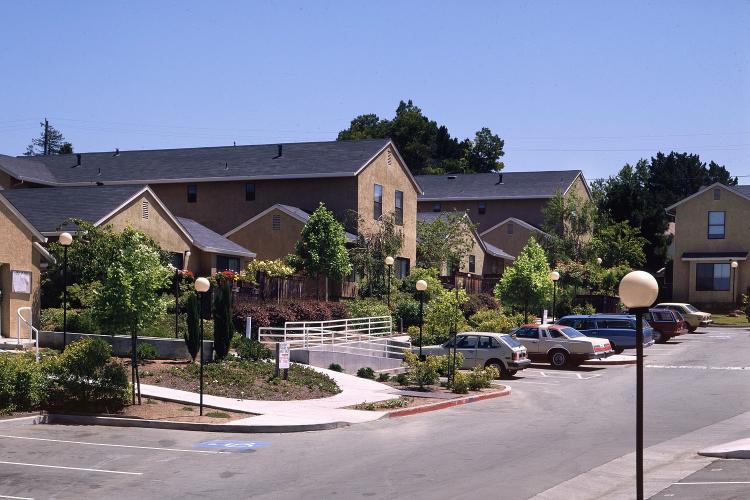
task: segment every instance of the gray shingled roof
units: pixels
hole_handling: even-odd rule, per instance
[[[141,185],[118,185],[111,186],[67,187],[56,188],[12,189],[2,191],[2,195],[41,233],[52,233],[61,230],[65,221],[70,218],[78,218],[94,224],[112,212],[145,187]],[[75,226],[68,225],[64,229],[75,230]]]
[[[489,243],[484,240],[482,240],[487,252],[488,253],[496,257],[502,258],[508,260],[515,260],[515,257],[509,254],[503,250]]]
[[[204,251],[214,253],[236,255],[252,258],[256,257],[256,254],[191,219],[179,217],[177,219],[190,236],[195,246]]]
[[[77,154],[28,157],[16,157],[0,156],[0,169],[20,178],[35,179],[39,182],[52,185],[92,184],[97,182],[110,183],[155,183],[167,181],[294,178],[315,177],[338,177],[354,175],[373,157],[388,144],[389,139],[370,139],[355,141],[336,141],[282,144],[282,155],[277,159],[278,144],[132,151],[89,153],[81,154],[81,165],[76,167]]]
[[[499,183],[500,177],[498,173],[435,175],[424,175],[415,177],[425,194],[419,196],[419,201],[458,200],[481,200],[511,198],[548,198],[554,196],[557,190],[565,192],[581,172],[580,170],[569,170],[565,171],[502,172],[502,183]]]
[[[736,186],[730,186],[729,188],[745,196],[746,197],[750,198],[750,185],[738,185]]]

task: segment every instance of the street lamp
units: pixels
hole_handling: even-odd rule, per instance
[[[737,307],[736,295],[736,283],[737,279],[736,277],[738,265],[738,261],[732,260],[731,265],[733,275],[732,284],[732,301],[735,308]]]
[[[418,292],[419,292],[420,302],[419,319],[420,317],[419,330],[419,359],[422,360],[422,340],[423,318],[423,311],[424,293],[428,286],[427,282],[424,280],[418,280],[415,285]]]
[[[560,278],[559,272],[553,270],[549,274],[550,279],[553,281],[553,292],[552,315],[552,322],[554,322],[555,316],[556,297],[556,293],[557,283]]]
[[[602,258],[598,257],[596,259],[597,264],[600,265],[601,265],[603,261],[602,262]]]
[[[64,251],[63,275],[64,287],[64,296],[63,303],[64,307],[63,322],[63,350],[65,349],[67,341],[67,305],[68,301],[67,278],[67,265],[68,247],[72,244],[73,238],[71,234],[67,232],[64,232],[60,234],[58,241],[63,247]]]
[[[195,280],[195,290],[200,294],[200,371],[200,415],[203,416],[203,375],[204,353],[204,335],[203,312],[205,297],[206,293],[210,288],[210,283],[208,279],[202,277]]]
[[[643,331],[643,313],[648,311],[648,307],[652,305],[658,296],[658,283],[652,275],[643,271],[632,271],[625,276],[620,283],[619,288],[620,299],[626,307],[635,312],[636,318],[637,381],[636,404],[636,460],[637,500],[643,500],[644,496],[643,457]]]
[[[391,303],[391,279],[392,269],[394,262],[394,258],[391,256],[387,256],[385,259],[385,263],[388,268],[388,306],[390,309]]]

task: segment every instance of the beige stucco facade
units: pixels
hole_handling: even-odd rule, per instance
[[[673,300],[707,305],[716,304],[729,304],[733,302],[735,293],[738,300],[747,290],[750,283],[750,262],[738,259],[737,273],[730,273],[730,283],[729,290],[712,291],[696,291],[696,269],[698,263],[728,263],[730,258],[709,258],[698,260],[683,260],[684,252],[747,252],[750,248],[750,200],[725,187],[717,185],[703,191],[683,201],[673,209],[675,221],[673,273]],[[708,239],[708,215],[709,211],[725,212],[724,239]],[[715,189],[719,189],[718,199],[715,199]]]
[[[257,259],[264,260],[283,259],[286,255],[294,253],[296,244],[299,239],[304,223],[298,219],[279,209],[274,209],[236,231],[226,237],[232,241],[247,248],[251,248],[257,255]],[[274,217],[278,218],[278,224],[274,226]]]
[[[2,295],[0,302],[0,329],[3,337],[16,337],[18,321],[17,314],[19,307],[32,307],[34,323],[38,323],[39,313],[40,253],[34,248],[33,243],[38,240],[29,228],[25,226],[19,218],[4,205],[0,202],[0,232],[2,239],[0,246],[0,288]],[[12,285],[12,271],[22,271],[31,273],[31,293],[14,293]],[[28,328],[22,328],[22,338],[29,338]],[[24,317],[28,319],[29,315],[25,313]]]
[[[531,237],[534,236],[540,244],[543,236],[541,232],[530,228],[516,221],[511,220],[496,226],[487,232],[482,234],[482,238],[489,243],[505,251],[514,257],[518,256],[526,245]],[[512,229],[509,233],[509,227],[512,223]]]

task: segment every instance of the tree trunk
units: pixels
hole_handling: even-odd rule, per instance
[[[528,303],[526,300],[524,303],[524,322],[527,323],[528,323]]]
[[[329,279],[327,275],[326,274],[325,281],[325,302],[328,302],[329,298]]]

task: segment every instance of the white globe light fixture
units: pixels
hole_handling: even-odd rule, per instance
[[[599,257],[597,257],[596,260],[597,264],[600,265],[602,264],[602,259]]]
[[[426,290],[428,286],[427,282],[424,280],[418,280],[416,283],[416,289],[421,292],[427,291]]]
[[[67,232],[64,232],[59,235],[58,243],[66,247],[72,244],[73,238],[71,234]]]
[[[195,289],[196,291],[202,293],[207,292],[210,288],[210,283],[208,279],[203,277],[202,277],[195,279],[195,285],[194,283]]]
[[[736,261],[732,261],[731,263],[731,267],[734,269],[736,269],[738,266],[738,262]]]
[[[557,281],[560,279],[560,275],[559,272],[555,271],[551,271],[549,274],[549,276],[551,280],[556,282]]]
[[[385,259],[385,264],[389,266],[392,266],[394,263],[394,258],[390,256],[387,256]]]
[[[658,294],[658,284],[655,278],[650,274],[644,271],[632,271],[625,276],[621,281],[619,287],[619,293],[620,299],[625,306],[629,308],[645,308],[650,306],[656,301]]]

